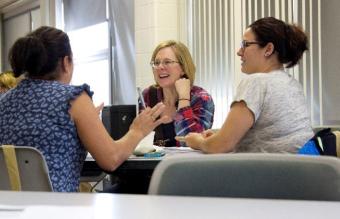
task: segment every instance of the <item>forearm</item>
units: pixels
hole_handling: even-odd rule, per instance
[[[204,139],[203,140],[199,146],[199,149],[203,151],[205,153],[226,153],[234,151],[236,143],[235,141],[232,141],[233,138],[222,136],[223,135],[219,132],[218,132],[213,135]]]
[[[190,106],[190,98],[179,98],[178,101],[178,105],[177,110],[179,110],[186,107]]]
[[[203,140],[200,146],[202,151],[208,153],[212,153],[229,152],[234,151],[237,145],[244,136],[252,126],[254,122],[254,118],[253,115],[243,102],[235,103],[232,107],[230,111],[226,120],[220,130],[215,134]]]
[[[138,144],[144,137],[143,133],[132,129],[130,129],[123,137],[116,141],[117,147],[116,147],[118,150],[116,152],[119,159],[117,162],[120,163],[124,162],[133,152],[136,147]]]

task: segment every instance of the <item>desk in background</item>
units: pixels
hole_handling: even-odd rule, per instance
[[[256,219],[287,219],[285,218],[294,219],[309,218],[307,219],[339,218],[338,209],[340,209],[340,202],[283,200],[224,198],[181,197],[177,196],[162,196],[140,195],[114,194],[92,194],[70,193],[17,192],[8,192],[0,191],[0,209],[4,209],[5,205],[11,207],[16,206],[19,208],[28,210],[30,206],[41,206],[41,212],[37,211],[39,215],[33,218],[64,218],[65,212],[69,213],[69,218],[78,218],[85,213],[80,211],[86,210],[89,214],[81,218],[96,218],[101,219],[110,218],[130,218],[147,219],[160,218],[164,219],[183,218],[193,218],[197,219],[206,218],[234,218],[243,219],[247,218]],[[0,210],[0,218],[19,218],[23,211],[11,212]],[[48,206],[56,207],[54,215],[42,215]]]
[[[105,188],[106,192],[118,193],[139,194],[147,194],[148,189],[152,174],[158,163],[163,159],[170,156],[179,156],[187,154],[203,154],[199,151],[195,151],[190,148],[186,147],[164,147],[165,155],[161,157],[151,158],[138,157],[133,155],[131,155],[129,159],[122,163],[115,171],[111,172],[107,172],[111,177],[111,189]],[[94,159],[90,155],[86,159],[82,172],[82,178],[87,177],[95,177],[101,174],[103,171],[97,164]]]

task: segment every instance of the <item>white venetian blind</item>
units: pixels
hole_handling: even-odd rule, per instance
[[[311,114],[313,126],[335,126],[340,125],[340,106],[338,99],[340,92],[337,84],[340,79],[340,75],[336,69],[340,69],[340,62],[336,60],[340,57],[340,15],[337,11],[340,5],[340,1],[334,0],[323,1],[319,0],[195,0],[187,0],[188,41],[197,69],[196,83],[209,91],[212,95],[216,106],[214,128],[219,128],[223,123],[229,109],[236,86],[242,78],[239,58],[236,54],[244,31],[252,22],[262,17],[272,16],[291,23],[295,23],[303,27],[309,38],[309,51],[305,53],[299,65],[287,71],[303,84],[307,101]]]

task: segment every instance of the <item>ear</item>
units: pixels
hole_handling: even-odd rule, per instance
[[[63,72],[68,73],[70,73],[72,70],[71,71],[72,67],[72,59],[68,56],[66,56],[62,58],[62,68]]]
[[[268,57],[272,54],[273,54],[275,49],[274,44],[270,42],[271,43],[268,43],[265,47],[265,51],[264,56],[267,57]]]

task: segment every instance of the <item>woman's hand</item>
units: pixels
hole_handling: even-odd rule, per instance
[[[190,88],[191,90],[190,84],[190,80],[185,78],[179,78],[175,83],[175,87],[178,95],[178,99],[188,99],[190,102]]]
[[[204,138],[206,138],[211,136],[216,133],[210,129],[203,131],[202,134]]]
[[[101,104],[95,107],[97,114],[100,115],[100,113],[104,107],[104,102],[101,103]]]
[[[193,149],[197,150],[201,150],[201,147],[204,141],[205,137],[202,133],[190,133],[186,135],[185,138],[186,145],[192,148]]]
[[[140,113],[134,120],[129,129],[135,131],[144,137],[150,133],[152,131],[159,125],[166,122],[169,119],[168,116],[162,116],[161,115],[165,108],[164,104],[160,102],[152,108],[147,107],[147,108]],[[161,116],[160,118],[157,117]]]

